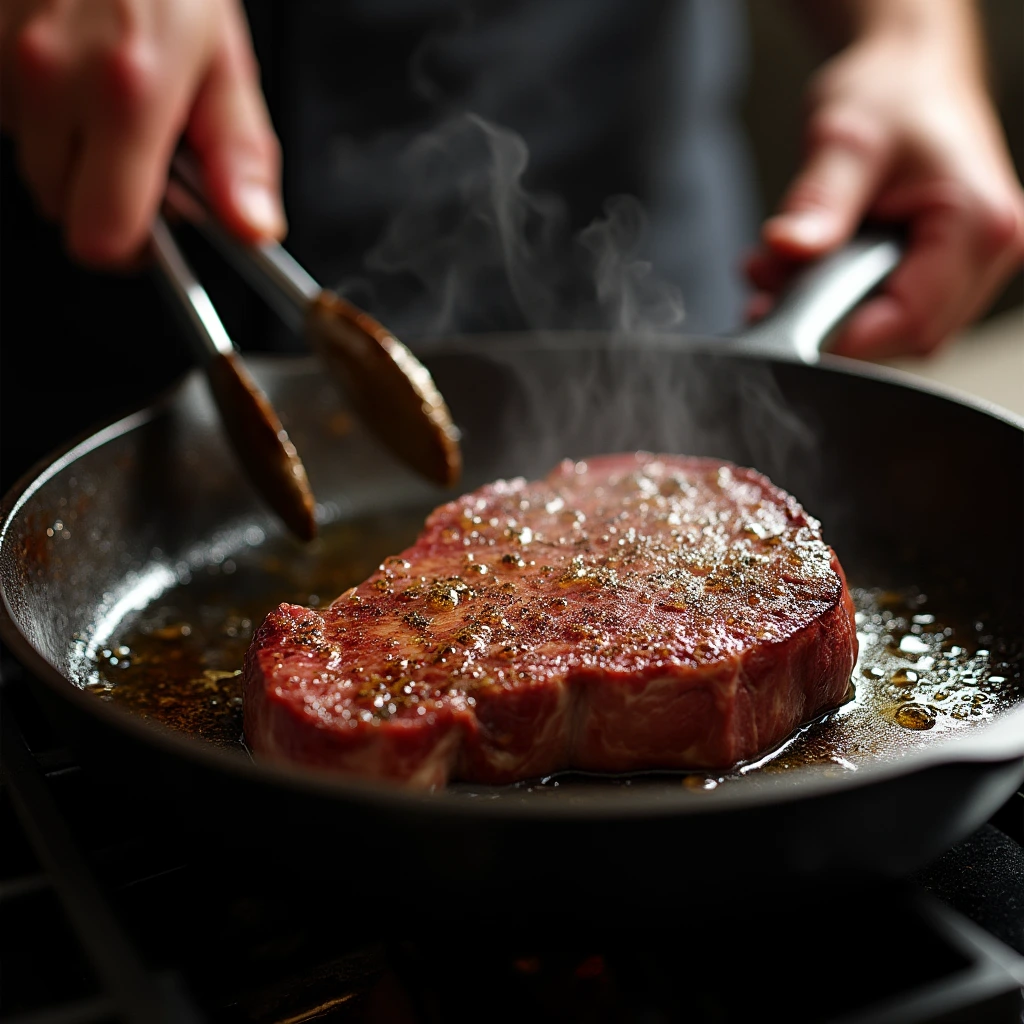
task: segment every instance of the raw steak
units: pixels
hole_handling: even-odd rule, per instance
[[[853,607],[839,563],[800,504],[757,472],[714,460],[642,453],[563,463],[541,482],[497,481],[433,511],[416,543],[321,612],[285,603],[269,615],[253,639],[245,664],[244,718],[247,740],[258,755],[328,770],[403,780],[423,788],[455,779],[500,784],[569,767],[616,772],[653,768],[726,768],[774,747],[799,725],[844,701],[857,649]]]

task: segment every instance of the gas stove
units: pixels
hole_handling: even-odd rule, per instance
[[[379,915],[353,920],[324,892],[302,886],[303,872],[230,850],[185,840],[154,807],[124,805],[57,740],[33,703],[18,665],[3,660],[3,786],[0,797],[0,900],[5,916],[0,938],[0,1015],[10,1024],[98,1024],[102,1022],[284,1024],[319,1022],[574,1021],[723,1023],[789,1019],[822,1024],[915,1024],[956,1022],[1021,1024],[1024,998],[1024,793],[1017,794],[988,824],[909,883],[856,890],[842,882],[784,906],[728,905],[712,919],[658,905],[656,880],[645,919],[602,920],[599,893],[591,919],[519,920],[511,888],[507,906],[490,906],[463,924],[429,920],[414,906],[403,923],[383,892]],[[315,836],[295,836],[295,864],[307,868],[317,861]],[[703,884],[722,884],[710,872]]]

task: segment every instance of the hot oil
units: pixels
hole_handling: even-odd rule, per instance
[[[614,777],[614,784],[633,787],[663,783],[674,776],[690,791],[708,791],[746,777],[811,767],[830,775],[853,771],[876,759],[897,757],[947,735],[986,722],[1024,697],[1021,652],[991,633],[986,622],[952,614],[951,602],[910,587],[899,591],[853,587],[859,651],[846,704],[801,728],[776,749],[730,772],[667,773],[654,771]],[[520,788],[542,792],[567,786],[591,785],[600,776],[564,771],[538,781],[519,783]]]
[[[777,752],[740,771],[782,771],[796,765],[812,764],[853,771],[860,765],[877,757],[890,757],[952,733],[987,721],[1022,698],[1021,653],[993,634],[986,622],[958,616],[941,595],[929,596],[914,588],[897,591],[853,588],[860,653],[852,677],[854,699],[814,725],[801,731]]]
[[[96,655],[96,673],[87,688],[137,714],[243,754],[241,669],[253,633],[270,610],[283,601],[314,607],[327,605],[337,596],[372,573],[382,558],[411,544],[421,528],[427,509],[415,510],[332,524],[312,543],[302,546],[284,537],[243,550],[194,574],[188,583],[174,588],[131,620]]]
[[[243,754],[241,668],[252,634],[269,610],[283,601],[312,606],[324,605],[374,571],[383,558],[411,544],[421,528],[425,510],[415,510],[331,525],[316,542],[304,547],[283,539],[244,550],[198,573],[131,620],[97,655],[96,674],[88,688],[138,714]],[[875,759],[896,757],[952,733],[982,724],[1023,697],[1020,651],[1009,649],[986,623],[961,614],[939,592],[853,588],[860,652],[852,679],[851,699],[841,707],[799,730],[776,750],[729,773],[644,773],[623,777],[600,777],[601,784],[635,785],[664,784],[668,777],[698,793],[749,776],[811,766],[829,774],[853,771]],[[580,773],[564,772],[543,780],[520,783],[516,788],[542,792],[594,782]]]

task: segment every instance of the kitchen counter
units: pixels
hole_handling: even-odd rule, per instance
[[[885,360],[885,364],[988,400],[1024,417],[1024,308],[1016,308],[970,329],[931,359],[907,359]]]

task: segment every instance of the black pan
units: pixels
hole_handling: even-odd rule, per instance
[[[541,475],[562,457],[639,448],[719,456],[759,467],[820,517],[854,587],[874,588],[872,601],[910,603],[953,621],[1008,662],[1005,707],[980,725],[950,721],[920,733],[901,728],[885,707],[843,729],[821,723],[767,765],[726,779],[656,775],[625,780],[565,778],[501,789],[462,786],[425,794],[354,779],[323,777],[251,760],[240,747],[220,747],[187,718],[170,729],[94,692],[98,657],[160,605],[188,606],[199,621],[235,602],[268,609],[280,598],[301,596],[303,571],[331,579],[323,547],[306,550],[283,536],[238,473],[200,380],[193,375],[163,401],[94,434],[30,473],[5,499],[0,546],[3,639],[34,676],[36,694],[82,755],[140,799],[162,800],[201,834],[210,828],[250,846],[301,848],[322,864],[379,863],[465,893],[499,875],[526,897],[629,903],[656,877],[660,900],[682,900],[728,888],[733,894],[834,873],[893,877],[914,869],[980,825],[1024,780],[1024,709],[1012,684],[1013,658],[1024,637],[1024,426],[1011,414],[881,368],[816,354],[829,328],[896,263],[893,242],[861,242],[815,270],[767,324],[737,340],[598,335],[488,336],[458,340],[423,353],[464,432],[465,489],[500,475]],[[323,524],[339,523],[349,563],[370,565],[408,541],[417,517],[446,497],[393,462],[358,425],[347,424],[332,390],[309,361],[253,360],[253,371],[277,407],[309,470]],[[213,579],[219,598],[189,597]],[[796,748],[818,752],[800,761]]]

